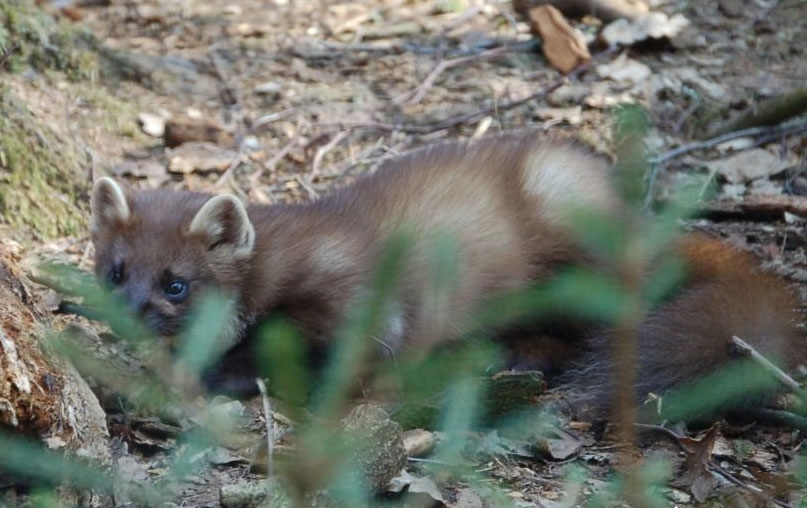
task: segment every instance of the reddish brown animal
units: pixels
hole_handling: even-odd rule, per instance
[[[601,215],[616,214],[621,204],[610,187],[606,162],[571,143],[530,133],[463,143],[450,143],[419,150],[389,162],[374,173],[308,204],[245,207],[235,196],[163,191],[127,192],[107,177],[96,182],[92,200],[92,235],[96,250],[96,272],[101,280],[109,282],[158,334],[172,336],[180,330],[198,296],[213,288],[231,293],[238,312],[222,345],[230,351],[221,370],[208,380],[216,389],[246,393],[254,375],[240,363],[249,358],[250,326],[280,312],[299,325],[313,351],[323,351],[352,306],[367,294],[378,260],[391,236],[405,230],[411,241],[399,287],[379,342],[392,351],[407,349],[425,350],[463,336],[473,314],[485,300],[547,280],[564,267],[593,261],[577,241],[570,212],[581,208]],[[638,393],[659,392],[701,376],[730,360],[730,335],[738,335],[792,367],[805,348],[794,327],[793,302],[784,284],[759,270],[747,256],[712,240],[691,236],[679,248],[689,265],[689,277],[676,295],[650,314],[640,328]],[[521,367],[557,365],[571,369],[568,378],[586,395],[607,392],[609,386],[608,333],[587,333],[585,342],[555,336],[549,347],[533,342],[508,342]],[[451,244],[454,254],[449,281],[439,292],[434,286],[440,267],[433,254],[440,241]],[[594,348],[586,369],[573,362]]]

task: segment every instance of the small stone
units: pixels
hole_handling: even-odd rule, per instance
[[[435,447],[437,443],[436,435],[430,431],[422,429],[411,429],[403,433],[403,444],[408,456],[413,457],[423,457],[432,451]]]
[[[161,116],[149,113],[141,112],[138,116],[137,120],[141,131],[147,135],[155,138],[159,138],[163,136],[165,131],[165,119]]]
[[[668,493],[669,497],[676,503],[684,504],[688,504],[691,502],[692,496],[683,491],[673,488],[669,488]]]
[[[260,141],[254,136],[250,135],[245,137],[243,141],[243,144],[246,149],[250,151],[258,151],[261,147]]]
[[[261,95],[279,95],[283,88],[283,86],[279,83],[270,81],[257,85],[254,89],[254,93]]]
[[[370,404],[363,404],[356,407],[341,421],[341,430],[351,442],[353,449],[351,454],[361,469],[371,487],[377,492],[383,492],[392,478],[396,477],[406,465],[407,458],[402,439],[402,430],[399,424],[389,419],[389,415],[382,409]]]

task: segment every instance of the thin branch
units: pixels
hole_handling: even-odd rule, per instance
[[[449,51],[442,45],[433,46],[421,45],[413,43],[343,43],[331,41],[319,41],[319,45],[326,49],[343,53],[348,50],[375,53],[383,53],[388,54],[405,52],[420,55],[448,54],[452,58],[475,54],[483,50],[499,47],[500,40],[487,40],[469,47],[463,46]],[[505,44],[514,51],[523,52],[532,52],[540,47],[540,41],[536,39],[531,39],[527,41]],[[314,54],[319,57],[328,55]]]
[[[678,445],[682,447],[683,450],[687,451],[687,448],[681,443],[685,436],[680,435],[673,430],[663,426],[664,425],[658,425],[638,423],[634,423],[634,427],[641,430],[646,431],[654,431],[662,433],[667,435],[673,438]]]
[[[617,52],[619,48],[614,46],[603,51],[565,76],[560,77],[546,87],[531,95],[522,99],[491,105],[475,112],[453,116],[430,125],[418,125],[392,124],[376,122],[342,124],[320,124],[321,127],[337,129],[364,130],[376,130],[424,135],[433,133],[468,123],[472,123],[486,116],[493,115],[499,112],[516,108],[534,100],[542,98],[564,85],[576,79],[582,74],[605,59]]]
[[[273,469],[274,425],[273,413],[271,408],[271,404],[268,397],[265,382],[260,378],[256,378],[256,383],[258,386],[261,396],[267,434],[267,477],[271,477]]]
[[[226,169],[215,183],[211,187],[211,189],[217,189],[223,186],[230,178],[235,169],[243,163],[248,150],[247,148],[246,137],[239,143],[237,152],[233,159]]]
[[[790,504],[778,500],[766,494],[763,490],[758,487],[747,484],[739,479],[717,464],[707,464],[706,467],[711,473],[717,475],[760,498],[765,501],[776,505],[783,508],[793,508]]]
[[[287,109],[274,113],[267,114],[260,117],[252,123],[250,127],[249,132],[254,133],[258,132],[261,128],[268,124],[285,118],[289,116],[295,112],[295,108],[287,108]]]
[[[649,159],[650,169],[648,173],[644,207],[649,208],[652,204],[657,176],[660,166],[673,159],[694,151],[708,149],[730,140],[738,138],[759,136],[755,141],[744,148],[746,150],[760,146],[788,135],[799,134],[807,132],[807,117],[790,121],[779,125],[767,127],[754,127],[723,134],[707,140],[690,143],[668,151],[654,158]]]
[[[737,336],[733,336],[732,341],[736,348],[744,355],[748,357],[768,372],[772,374],[776,379],[795,393],[798,394],[801,392],[801,386],[791,377],[765,357],[749,344]]]
[[[309,175],[309,179],[312,179],[320,174],[320,168],[322,160],[327,153],[331,151],[349,135],[351,131],[343,131],[338,133],[324,145],[317,150],[312,163],[312,169]]]
[[[299,134],[295,136],[285,145],[270,159],[250,175],[249,180],[250,187],[254,187],[258,182],[266,170],[273,171],[278,162],[284,158],[297,144],[300,138]]]
[[[437,78],[445,71],[450,68],[467,63],[479,60],[484,60],[500,56],[509,52],[513,51],[513,46],[500,46],[480,53],[463,56],[445,60],[441,60],[418,87],[392,99],[393,104],[417,104],[423,99],[427,92],[433,85]]]
[[[767,140],[777,138],[784,135],[807,132],[807,118],[802,118],[770,127],[755,127],[727,133],[707,140],[690,143],[664,153],[655,158],[651,159],[651,163],[656,164],[663,164],[673,159],[694,151],[712,148],[727,141],[743,137],[751,137],[760,136]]]
[[[306,178],[302,177],[299,175],[295,175],[295,179],[300,185],[308,194],[312,200],[318,198],[318,193],[313,188],[307,180],[306,182]]]

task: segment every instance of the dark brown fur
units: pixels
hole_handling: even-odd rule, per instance
[[[483,300],[548,279],[561,267],[590,260],[574,238],[568,212],[578,206],[603,214],[615,213],[620,204],[609,186],[605,162],[568,143],[528,134],[487,139],[471,144],[451,143],[416,151],[387,163],[376,172],[313,202],[299,205],[249,206],[241,217],[239,203],[225,199],[207,211],[209,195],[160,191],[127,193],[122,204],[110,182],[95,186],[93,240],[96,246],[96,271],[102,280],[123,260],[127,270],[117,289],[163,335],[176,334],[196,296],[213,287],[233,293],[240,312],[223,344],[230,349],[222,371],[209,381],[228,391],[241,391],[237,377],[249,380],[253,374],[243,367],[250,354],[245,349],[248,327],[279,311],[299,324],[314,349],[323,350],[353,303],[365,294],[380,255],[390,237],[399,230],[410,231],[412,243],[393,311],[380,340],[395,351],[403,348],[426,349],[463,335],[470,317]],[[758,270],[748,257],[709,239],[690,237],[678,247],[689,263],[689,279],[673,298],[651,313],[640,327],[639,378],[637,393],[660,391],[694,379],[729,361],[727,341],[732,334],[741,336],[768,354],[781,355],[789,367],[805,346],[793,330],[792,300],[782,283]],[[520,367],[565,365],[586,347],[558,336],[539,343],[535,336],[506,343]],[[597,397],[610,388],[608,333],[591,338],[589,364],[566,376],[582,391]],[[438,237],[449,237],[456,250],[454,282],[442,300],[430,300],[435,268],[432,247]],[[171,277],[189,281],[190,297],[179,303],[167,301],[163,292]]]

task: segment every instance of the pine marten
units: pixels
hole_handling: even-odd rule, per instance
[[[394,301],[378,342],[391,351],[434,347],[464,336],[471,317],[487,299],[546,281],[568,266],[598,264],[580,243],[570,210],[582,209],[600,216],[615,215],[623,205],[610,183],[608,162],[571,142],[535,133],[521,133],[465,143],[455,142],[424,148],[385,163],[374,172],[307,204],[243,205],[235,196],[161,190],[129,192],[108,178],[98,179],[93,190],[91,227],[97,278],[113,287],[157,334],[171,337],[181,329],[196,298],[212,287],[232,295],[238,311],[221,345],[229,351],[207,382],[215,390],[244,395],[253,390],[254,369],[249,368],[251,329],[267,317],[281,313],[299,326],[312,350],[323,351],[352,305],[366,294],[385,246],[396,231],[408,230],[411,243]],[[730,361],[730,337],[736,334],[787,368],[797,364],[807,347],[795,328],[794,301],[784,283],[760,270],[748,255],[703,236],[689,235],[673,248],[683,256],[688,274],[678,291],[651,311],[639,327],[637,398],[691,381]],[[519,369],[554,364],[567,372],[562,377],[587,398],[606,400],[610,386],[610,333],[598,328],[568,338],[555,336],[547,346],[507,340]],[[454,251],[450,289],[438,304],[431,294],[436,267],[432,246],[447,237]]]

